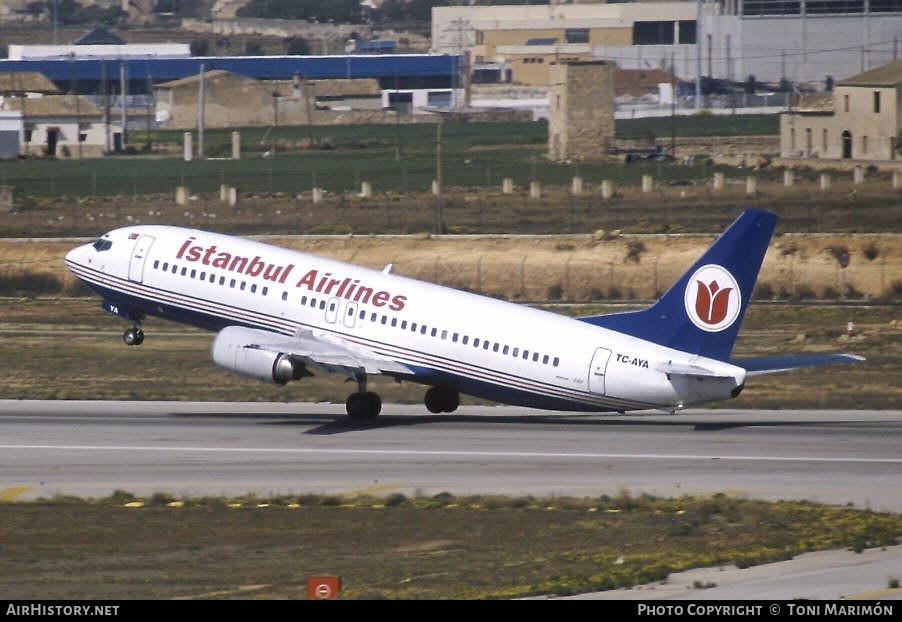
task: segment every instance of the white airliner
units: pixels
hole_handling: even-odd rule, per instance
[[[231,371],[280,385],[316,374],[337,374],[356,381],[358,390],[346,399],[347,414],[354,419],[375,418],[381,411],[381,397],[367,389],[367,377],[378,374],[426,385],[425,406],[432,413],[455,411],[462,393],[512,405],[567,411],[679,410],[684,407],[738,396],[748,375],[865,359],[852,354],[816,354],[746,359],[729,358],[776,222],[775,214],[750,209],[742,214],[653,306],[637,311],[574,318],[392,274],[390,265],[378,271],[233,236],[173,226],[143,225],[121,227],[69,252],[64,259],[72,273],[103,298],[103,308],[133,323],[122,335],[126,344],[137,345],[143,341],[142,321],[153,315],[217,332],[212,345],[213,362]]]

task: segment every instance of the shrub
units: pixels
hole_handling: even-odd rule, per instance
[[[630,261],[638,264],[640,262],[641,256],[646,250],[644,243],[640,240],[630,240],[627,244],[627,252],[624,261],[626,262]]]
[[[872,261],[879,256],[879,250],[876,245],[872,241],[862,248],[862,253],[867,260]]]

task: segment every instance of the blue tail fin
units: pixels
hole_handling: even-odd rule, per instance
[[[726,361],[732,350],[746,309],[777,220],[775,214],[759,210],[747,210],[740,215],[718,238],[692,267],[652,306],[639,311],[579,318],[589,323],[621,332],[679,350]]]

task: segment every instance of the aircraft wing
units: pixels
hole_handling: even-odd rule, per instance
[[[336,373],[344,374],[352,378],[361,373],[371,374],[394,373],[410,374],[412,370],[405,365],[367,349],[359,347],[346,340],[307,330],[298,332],[294,337],[262,330],[233,326],[221,330],[214,343],[214,350],[217,346],[215,342],[226,341],[231,347],[268,352],[275,355],[286,354],[303,362],[308,369],[328,375]]]
[[[770,373],[782,372],[805,367],[820,366],[839,363],[860,362],[866,359],[861,356],[843,353],[836,354],[813,354],[789,355],[766,357],[734,358],[728,361],[732,364],[746,369],[748,376]]]

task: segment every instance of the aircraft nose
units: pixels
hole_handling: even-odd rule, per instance
[[[65,264],[71,268],[73,265],[84,265],[90,262],[90,251],[93,250],[90,244],[86,244],[73,248],[67,252],[64,257]]]

